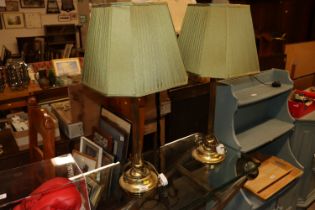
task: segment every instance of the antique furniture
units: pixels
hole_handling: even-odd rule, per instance
[[[304,169],[304,173],[300,180],[298,184],[299,187],[297,195],[297,209],[306,209],[314,202],[315,198],[315,190],[314,168],[315,158],[314,154],[315,148],[315,140],[314,142],[315,134],[315,113],[314,111],[296,120],[295,125],[295,129],[293,137],[290,143],[291,143],[292,151],[295,156],[299,162],[303,165]]]
[[[271,69],[254,75],[220,81],[217,88],[216,99],[215,133],[218,137],[227,147],[227,158],[222,167],[222,171],[218,172],[215,180],[228,179],[232,176],[236,176],[234,164],[240,156],[251,156],[259,154],[276,156],[295,166],[297,170],[290,172],[287,177],[283,179],[282,188],[270,190],[270,193],[274,193],[272,197],[266,200],[262,200],[246,190],[241,190],[228,205],[225,209],[267,209],[284,208],[282,209],[294,208],[296,204],[296,178],[301,176],[301,165],[296,159],[291,149],[290,140],[292,136],[294,125],[294,119],[289,115],[287,101],[293,85],[286,70]],[[272,85],[276,80],[281,85],[276,87]]]
[[[39,107],[37,103],[35,98],[29,98],[28,104],[29,138],[29,143],[30,159],[32,162],[41,160],[46,159],[52,159],[55,155],[55,125],[54,120],[52,115],[48,113],[45,109]],[[38,140],[38,133],[42,137],[43,149],[40,148]]]

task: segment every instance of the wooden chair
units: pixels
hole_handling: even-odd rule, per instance
[[[35,98],[31,97],[28,101],[28,106],[29,128],[29,143],[30,157],[30,161],[33,162],[46,159],[50,159],[55,157],[55,124],[53,118],[47,111],[48,110],[43,109],[38,106]],[[43,143],[42,150],[39,146],[38,141],[38,134],[42,135]]]

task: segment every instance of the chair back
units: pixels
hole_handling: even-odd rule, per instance
[[[33,162],[48,159],[55,157],[55,125],[53,116],[47,112],[47,110],[39,107],[34,97],[31,97],[28,101],[28,106],[29,128],[29,139],[30,161]],[[39,148],[38,138],[38,134],[40,134],[42,138],[43,143],[42,150],[40,146]]]

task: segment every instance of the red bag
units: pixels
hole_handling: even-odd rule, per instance
[[[75,186],[69,179],[60,177],[56,177],[47,181],[34,190],[30,195],[30,197],[22,201],[19,205],[15,206],[13,210],[80,210],[81,205],[82,201],[80,193]]]

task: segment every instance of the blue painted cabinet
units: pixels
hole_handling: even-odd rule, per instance
[[[314,155],[315,151],[315,111],[297,120],[295,124],[295,129],[294,136],[291,140],[291,144],[292,150],[298,161],[303,165],[304,169],[304,174],[299,182],[298,195],[298,201],[297,203],[298,209],[306,209],[311,203],[315,201],[315,159]]]
[[[216,96],[215,127],[215,134],[220,142],[226,145],[227,149],[227,157],[223,164],[221,171],[214,171],[210,177],[210,181],[218,183],[237,175],[235,166],[237,161],[242,155],[246,155],[258,152],[263,154],[276,156],[286,161],[299,168],[302,168],[294,156],[291,150],[290,139],[292,138],[294,127],[294,120],[289,113],[287,103],[288,98],[293,86],[293,85],[286,70],[272,69],[257,74],[231,79],[219,81],[217,85]],[[258,209],[295,209],[297,192],[296,181],[288,185],[265,202],[246,190],[242,189],[227,206],[225,209],[255,210]],[[278,80],[282,85],[279,87],[273,87],[271,83]]]

